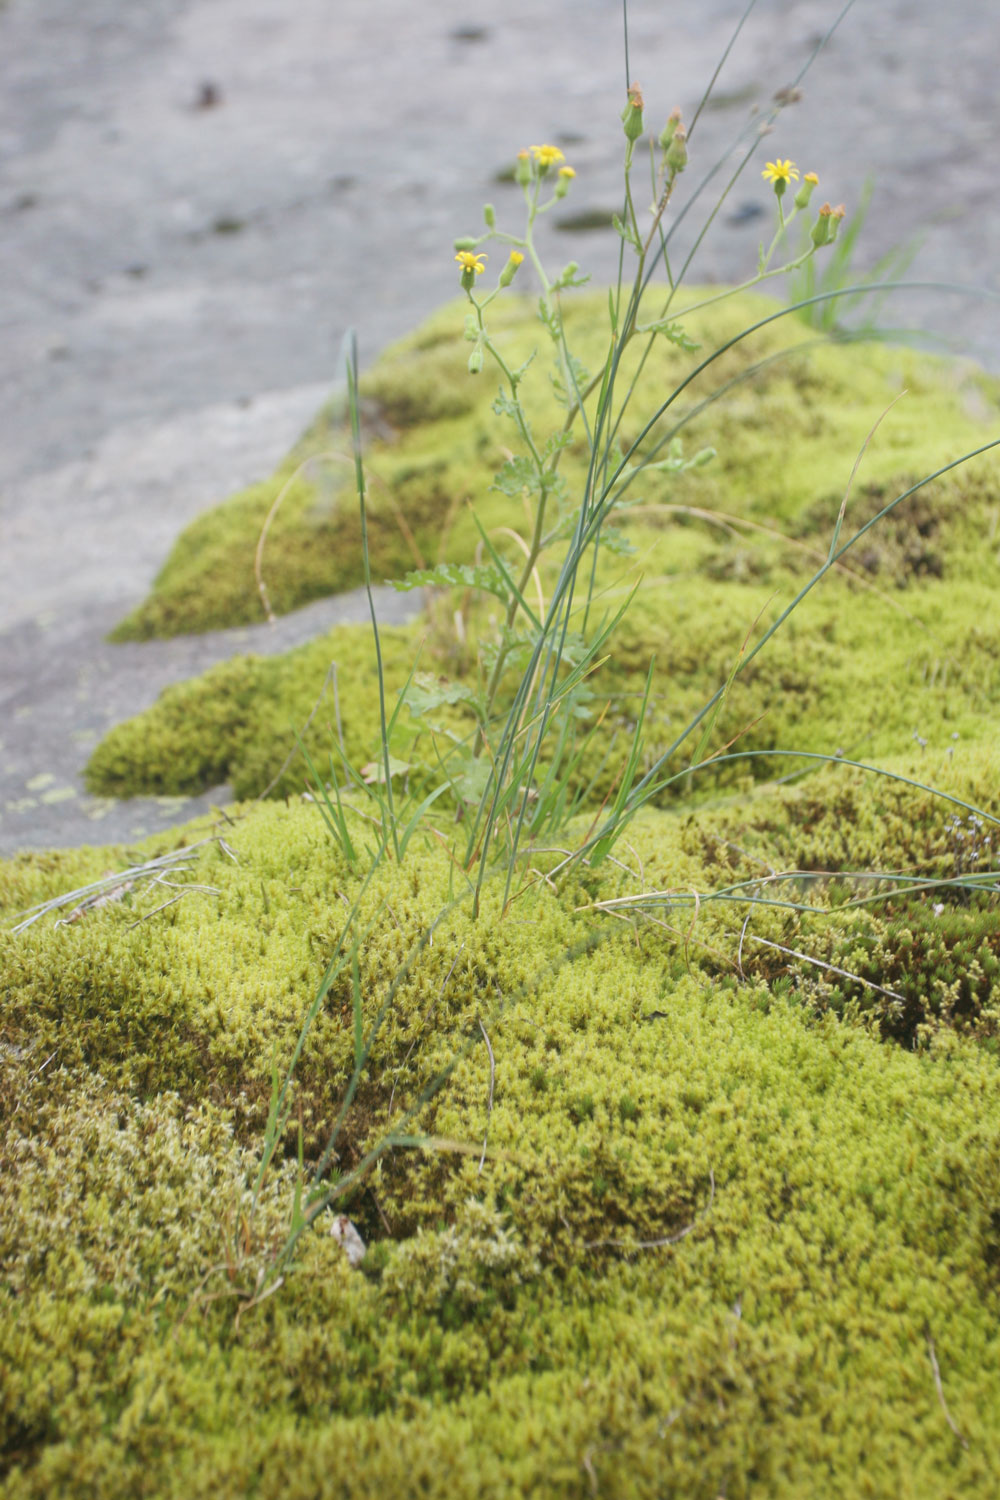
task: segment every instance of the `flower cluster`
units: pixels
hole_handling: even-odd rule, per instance
[[[820,209],[810,235],[813,246],[817,249],[833,242],[838,232],[840,220],[846,215],[844,204],[833,208],[827,201]],[[799,180],[800,174],[793,160],[777,158],[774,162],[767,162],[761,174],[764,179],[772,183],[779,205],[788,187]],[[793,202],[797,210],[805,209],[819,180],[817,174],[809,172],[803,177],[801,186],[796,193]]]

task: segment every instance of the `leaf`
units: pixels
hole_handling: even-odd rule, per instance
[[[586,366],[573,355],[568,354],[568,363],[574,388],[567,397],[564,383],[558,375],[551,376],[553,390],[558,400],[563,404],[568,404],[577,400],[577,392],[583,392],[590,380],[590,373]]]
[[[432,569],[411,570],[402,579],[392,580],[392,587],[401,592],[423,587],[469,587],[494,595],[506,603],[509,598],[509,587],[503,573],[492,564],[463,565],[442,562]]]
[[[547,305],[544,298],[540,298],[538,306],[538,316],[548,330],[553,339],[558,343],[561,333],[561,322],[557,311]]]
[[[542,452],[543,460],[546,460],[572,443],[574,435],[568,431],[561,430],[549,436],[544,445]]]
[[[384,760],[370,762],[363,766],[360,773],[365,783],[369,785],[385,783],[385,765]],[[389,773],[391,779],[409,772],[412,768],[411,764],[389,756]]]
[[[474,699],[476,693],[470,686],[426,673],[419,673],[411,680],[404,693],[404,702],[414,717],[419,717],[440,707]]]
[[[510,398],[501,387],[494,400],[492,409],[496,415],[505,415],[516,418],[519,410],[519,404]]]
[[[701,344],[690,338],[680,323],[675,320],[665,319],[645,325],[639,331],[643,333],[660,333],[669,341],[687,352],[694,352],[701,348]]]
[[[631,227],[625,225],[617,214],[612,215],[612,224],[615,229],[623,240],[634,248],[637,253],[641,253],[641,245],[635,232]]]
[[[580,287],[588,283],[592,279],[589,272],[578,276],[574,270],[563,272],[552,284],[551,291]]]
[[[526,490],[530,493],[537,493],[542,486],[537,467],[532,459],[523,455],[517,455],[508,460],[496,474],[492,489],[497,490],[510,497],[517,498]]]
[[[453,784],[456,794],[466,803],[477,803],[482,797],[488,784],[491,771],[491,763],[488,755],[483,755],[476,759],[470,757],[465,768],[460,775],[453,778]]]
[[[625,557],[634,555],[636,551],[635,547],[618,527],[609,525],[602,530],[600,540],[602,549],[613,555]]]
[[[511,379],[515,386],[520,383],[535,358],[537,351],[533,350],[522,365],[511,371]]]

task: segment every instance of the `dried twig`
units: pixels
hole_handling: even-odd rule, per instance
[[[164,910],[180,901],[185,893],[183,891],[179,894],[174,896],[148,912],[126,927],[125,931],[130,931],[156,914]]]
[[[18,935],[44,916],[68,906],[73,908],[66,917],[58,919],[56,925],[64,925],[78,921],[89,911],[120,900],[142,880],[165,885],[180,890],[218,894],[217,888],[192,883],[181,886],[166,879],[166,874],[187,869],[195,851],[210,843],[217,843],[230,858],[237,862],[236,855],[226,842],[214,835],[164,854],[142,864],[131,866],[119,872],[112,872],[84,886],[37,904],[22,913],[22,920],[11,928],[13,935]]]
[[[925,1331],[936,1389],[939,1401],[947,1423],[961,1444],[964,1449],[968,1450],[969,1444],[950,1413],[945,1400],[941,1376],[935,1350],[934,1341],[926,1324]]]
[[[836,966],[780,944],[749,933],[750,940],[797,958],[810,964],[849,979],[883,995],[905,1003],[905,997],[898,993]],[[743,940],[741,934],[741,949]]]

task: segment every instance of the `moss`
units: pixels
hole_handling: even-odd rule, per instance
[[[904,468],[916,478],[983,441],[998,405],[996,387],[980,375],[911,352],[867,346],[862,350],[807,338],[795,320],[778,320],[721,355],[685,394],[679,415],[685,416],[709,394],[736,380],[724,399],[693,419],[684,435],[690,450],[714,444],[719,460],[707,470],[672,481],[664,475],[643,482],[646,505],[684,503],[792,527],[823,496],[816,527],[830,532],[853,460],[866,440],[873,416],[905,387],[909,394],[892,412],[865,454],[866,483],[885,483]],[[519,504],[489,494],[490,478],[503,462],[509,436],[492,412],[495,382],[468,377],[461,305],[451,305],[380,359],[363,384],[372,576],[397,577],[421,562],[433,564],[443,547],[451,561],[470,561],[480,538],[466,507],[471,499],[487,528],[523,523]],[[362,582],[359,518],[343,404],[333,404],[274,475],[206,513],[182,533],[146,601],[115,629],[115,639],[140,639],[260,621],[265,611],[254,579],[253,560],[262,525],[283,488],[288,487],[267,538],[263,570],[271,605],[278,614]],[[703,346],[697,355],[658,345],[644,369],[644,390],[668,390],[692,370],[694,362],[776,307],[761,297],[744,296],[694,315],[690,327]],[[511,298],[491,311],[498,342],[514,364],[526,358],[543,338],[530,299]],[[567,332],[585,362],[600,363],[605,299],[599,294],[566,302]],[[523,387],[539,433],[561,424],[541,359]],[[571,492],[580,491],[586,456],[575,449],[564,456]],[[647,417],[636,408],[634,437]],[[773,461],[776,435],[782,462]]]
[[[981,530],[995,501],[987,477],[945,480],[851,577],[830,577],[729,693],[712,740],[769,752],[684,783],[633,821],[616,859],[552,879],[553,851],[536,850],[521,896],[506,912],[491,882],[476,923],[442,842],[417,834],[402,864],[350,863],[301,789],[290,729],[300,727],[323,775],[336,739],[362,764],[376,728],[368,632],[344,629],[282,658],[236,660],[173,690],[98,748],[89,775],[102,790],[188,791],[227,779],[244,795],[273,794],[230,810],[222,842],[192,827],[127,850],[50,852],[0,864],[3,917],[175,845],[190,850],[174,905],[141,880],[104,907],[0,937],[0,1369],[0,1478],[5,1496],[496,1496],[634,1496],[993,1495],[1000,1461],[1000,1047],[996,892],[892,895],[891,875],[962,877],[996,863],[992,827],[920,788],[835,765],[804,776],[775,746],[852,749],[988,810],[997,785],[997,636]],[[861,408],[912,356],[828,349],[737,388],[732,466],[686,475],[627,522],[647,576],[592,687],[604,721],[579,770],[602,796],[651,652],[658,663],[645,755],[664,745],[803,578],[802,545],[824,549],[841,499],[829,466],[863,438]],[[424,329],[368,384],[366,416],[403,484],[450,506],[456,473],[435,445],[447,431],[482,471],[476,412],[448,383],[451,314]],[[310,1168],[330,1144],[332,1183],[357,1169],[393,1130],[425,1143],[387,1150],[340,1202],[370,1247],[355,1271],[322,1221],[304,1236],[279,1288],[256,1300],[291,1223],[300,1152]],[[931,462],[933,406],[963,439],[963,385],[940,368],[912,364],[915,418],[906,452],[888,445],[852,502],[863,517]],[[322,985],[276,1158],[252,1197],[272,1086]],[[472,682],[492,626],[478,605],[461,648],[431,618],[420,666]],[[786,529],[753,545],[663,507],[704,493],[721,509]],[[355,1061],[355,987],[349,968],[328,978],[354,901],[359,1019],[371,1052],[355,1097],[333,1133]],[[420,631],[383,633],[389,691],[406,681]],[[604,605],[622,596],[613,563],[598,576]],[[773,464],[777,429],[803,466]],[[460,702],[438,711],[447,731],[463,726]],[[816,436],[835,445],[810,469]]]
[[[960,592],[945,581],[925,581],[909,591],[905,613],[879,593],[855,591],[850,581],[829,577],[733,684],[714,727],[713,750],[734,741],[740,750],[809,749],[870,759],[901,752],[918,735],[941,753],[952,740],[978,735],[1000,693],[1000,642],[989,589],[970,580]],[[228,782],[238,797],[289,795],[312,784],[294,739],[300,731],[314,763],[326,769],[340,735],[351,763],[361,766],[372,757],[377,742],[378,708],[370,677],[370,634],[364,627],[344,627],[280,657],[235,659],[165,691],[153,708],[113,729],[90,758],[86,779],[91,790],[102,795],[189,794]],[[657,662],[643,740],[646,765],[665,750],[795,591],[786,573],[780,600],[774,600],[773,579],[765,584],[710,580],[696,573],[642,588],[612,642],[606,666],[590,680],[592,716],[608,710],[579,768],[578,781],[604,794],[614,775],[618,746],[630,739],[650,660]],[[476,663],[451,659],[449,646],[421,626],[383,632],[387,686],[392,702],[419,652],[421,667],[450,677],[456,666],[470,687],[476,682]],[[437,766],[428,742],[412,743],[422,724],[403,713],[401,759]],[[741,783],[751,762],[717,767],[708,780],[727,786]],[[762,754],[751,767],[757,779],[776,773],[781,762]],[[463,723],[461,707],[433,717],[454,729]]]
[[[457,907],[399,984],[364,1087],[337,1143],[341,1170],[353,1164],[459,1050],[449,1084],[417,1117],[422,1128],[471,1149],[394,1153],[347,1208],[374,1249],[354,1273],[329,1235],[311,1233],[284,1288],[234,1323],[232,1290],[249,1282],[281,1235],[296,1167],[281,1167],[252,1221],[244,1189],[258,1145],[272,1052],[285,1057],[336,937],[338,906],[358,888],[310,808],[267,805],[237,816],[223,849],[201,848],[188,878],[212,888],[134,926],[158,900],[139,890],[63,929],[46,920],[6,944],[3,994],[0,1357],[17,1378],[5,1385],[3,1438],[9,1494],[310,1492],[333,1474],[342,1493],[589,1493],[592,1473],[607,1494],[810,1492],[853,1495],[861,1474],[873,1493],[990,1492],[996,1463],[998,1236],[996,1057],[951,1032],[914,1054],[766,988],[746,961],[742,986],[723,982],[714,954],[739,942],[731,919],[704,912],[695,931],[596,929],[585,902],[632,884],[615,870],[555,894],[540,885],[507,920],[472,925]],[[831,772],[823,783],[759,792],[750,804],[684,818],[646,813],[630,837],[648,883],[705,883],[726,832],[750,840],[823,808],[835,828]],[[368,933],[358,958],[367,1027],[425,923],[448,901],[448,860],[429,849],[378,875],[364,905]],[[299,1086],[306,1155],[320,1149],[351,1068],[350,990],[336,984],[314,1032]],[[51,861],[23,859],[6,870],[8,903],[46,894],[67,872]],[[904,793],[847,777],[861,827]],[[932,1337],[951,1411],[971,1446],[958,1446],[936,1399],[927,1338]],[[911,791],[910,825],[935,840],[930,799]],[[990,766],[967,755],[953,781],[968,791]],[[976,905],[953,907],[953,926],[982,924]],[[496,1060],[492,1101],[480,1023]],[[594,953],[565,958],[582,937],[600,939]]]
[[[721,357],[720,379],[755,373],[692,423],[686,449],[713,441],[720,452],[715,464],[676,476],[644,475],[642,499],[616,525],[637,556],[605,558],[597,571],[599,609],[614,610],[634,586],[638,591],[603,669],[589,683],[594,714],[607,710],[579,773],[602,796],[613,780],[614,738],[626,739],[651,656],[657,661],[644,750],[651,764],[826,558],[854,457],[867,439],[873,413],[905,381],[907,391],[866,447],[861,477],[848,498],[845,527],[860,526],[929,471],[983,440],[997,407],[996,390],[984,377],[904,351],[810,342],[771,364],[787,333],[778,321]],[[996,524],[996,479],[982,460],[923,487],[864,536],[733,684],[715,724],[712,749],[737,741],[741,749],[804,748],[869,757],[899,753],[911,736],[975,735],[997,701],[1000,667],[992,556],[981,540]],[[168,690],[153,709],[111,732],[92,757],[86,777],[98,794],[187,794],[228,782],[239,797],[300,791],[306,781],[292,731],[305,727],[308,752],[325,768],[333,744],[332,707],[351,759],[369,759],[377,726],[367,632],[345,628],[281,658],[235,660]],[[479,536],[462,502],[473,497],[481,521],[507,547],[500,523],[521,525],[508,500],[486,489],[504,437],[490,406],[491,392],[465,375],[454,309],[445,309],[376,367],[365,387],[373,482],[373,538],[384,520],[401,550],[387,571],[400,573],[418,559],[471,556]],[[203,593],[224,624],[259,610],[249,557],[274,484],[213,511],[178,543],[174,580],[192,564],[185,600]],[[474,684],[496,629],[488,607],[443,595],[426,623],[385,635],[389,691],[403,683],[422,641],[422,669]],[[311,504],[304,481],[288,493],[282,523],[312,569],[346,568],[355,582],[361,550],[355,520],[333,519],[337,545],[328,547],[300,524]],[[701,332],[708,349],[772,306],[758,298],[704,311]],[[505,307],[498,337],[518,356],[529,350],[533,324],[516,300]],[[646,367],[650,388],[680,375],[690,357],[669,344]],[[570,330],[590,350],[592,304],[568,303]],[[293,458],[330,444],[329,423],[320,422]],[[179,596],[172,585],[153,594],[149,610],[173,610]],[[278,566],[268,586],[277,608],[303,601],[304,594],[280,594]],[[247,565],[215,576],[239,536]],[[565,457],[572,492],[586,455],[571,448]],[[746,771],[725,766],[713,774],[721,784],[737,785]],[[541,424],[557,415],[550,396],[540,388]],[[761,756],[753,774],[772,775],[779,763]],[[465,613],[464,635],[452,627],[452,603]],[[452,730],[464,721],[459,708],[446,719]],[[403,715],[403,735],[421,727]],[[232,612],[233,588],[246,603]]]

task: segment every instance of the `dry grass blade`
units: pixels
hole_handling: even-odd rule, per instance
[[[162,879],[165,873],[187,868],[195,851],[214,842],[232,859],[237,860],[234,851],[221,839],[213,836],[170,852],[147,862],[105,875],[98,880],[38,904],[22,914],[22,920],[12,927],[12,934],[18,935],[46,915],[69,906],[73,908],[67,917],[61,919],[62,924],[74,923],[89,911],[120,900],[141,881],[168,884]],[[214,887],[185,885],[184,890],[195,889],[217,893]]]

